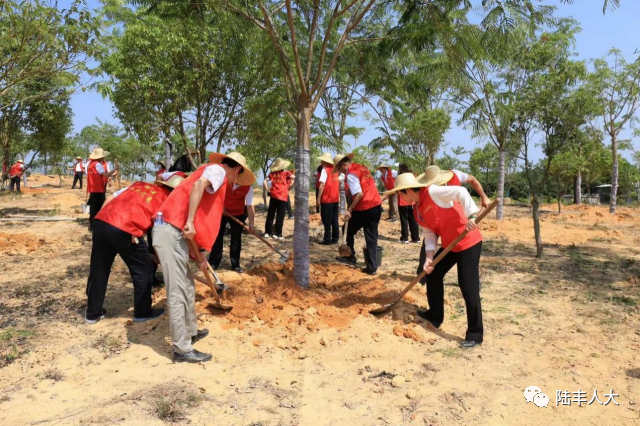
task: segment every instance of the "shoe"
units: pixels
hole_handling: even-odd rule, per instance
[[[372,270],[368,268],[364,268],[360,271],[368,275],[373,276],[377,275],[377,271]]]
[[[202,339],[208,336],[209,332],[209,330],[207,329],[203,329],[201,330],[197,330],[197,334],[191,338],[192,344],[193,344]]]
[[[286,219],[290,220],[294,219],[294,216],[290,216]]]
[[[284,241],[285,239],[284,237],[280,236],[273,236],[273,238],[280,241]]]
[[[268,239],[272,237],[268,234],[266,232],[263,236],[264,239]]]
[[[206,353],[200,352],[193,348],[191,351],[184,354],[180,354],[174,351],[174,357],[173,355],[174,362],[180,362],[197,363],[209,361],[212,359],[212,355]]]
[[[402,244],[409,244],[409,241],[408,240],[404,240],[400,239],[399,242]]]
[[[165,311],[164,309],[153,309],[151,313],[148,317],[134,317],[133,322],[145,322],[159,318],[163,315],[164,315]]]
[[[331,242],[323,241],[319,241],[318,244],[321,245],[332,245],[332,243]]]
[[[356,264],[356,258],[354,257],[343,257],[339,256],[335,258],[338,262],[339,262],[347,264],[351,266],[355,266]]]
[[[420,240],[412,240],[411,243],[416,244],[420,244],[423,242]]]
[[[429,322],[434,328],[439,329],[442,323],[436,323],[430,320],[428,313],[430,311],[426,310],[419,309],[417,312],[418,316],[419,316]]]
[[[95,319],[91,319],[87,318],[86,313],[85,311],[85,319],[84,317],[85,323],[90,324],[92,325],[105,318],[106,312],[107,312],[106,309],[102,309],[102,313],[101,313],[100,317],[99,317]]]
[[[239,267],[232,268],[233,271],[239,274],[243,274],[245,272],[243,268],[238,266]]]
[[[473,348],[482,344],[482,342],[478,342],[470,340],[465,340],[461,342],[460,347],[463,348],[468,349]]]

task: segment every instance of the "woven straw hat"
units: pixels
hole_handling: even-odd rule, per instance
[[[441,185],[446,183],[452,178],[454,174],[450,170],[443,171],[436,165],[432,165],[427,168],[424,174],[419,175],[417,178],[420,182],[430,185],[434,184],[437,185]]]
[[[270,169],[273,172],[275,172],[287,169],[290,166],[291,162],[283,159],[281,158],[277,158],[274,163]]]
[[[332,173],[338,173],[339,171],[339,167],[340,163],[346,160],[352,161],[354,154],[352,153],[345,154],[347,155],[338,154],[334,157],[333,161],[334,167]]]
[[[82,160],[83,158],[79,156],[77,156],[76,159],[78,160]]]
[[[246,159],[243,155],[237,152],[232,152],[227,155],[220,153],[214,153],[210,154],[209,158],[209,162],[215,164],[219,164],[226,158],[233,160],[239,164],[243,168],[243,172],[237,175],[235,179],[235,184],[243,186],[248,186],[253,184],[256,180],[254,173],[250,169],[247,164]]]
[[[176,188],[187,176],[184,172],[176,171],[178,172],[174,172],[172,176],[170,176],[168,180],[164,181],[165,180],[156,180],[155,183],[157,184],[161,184],[171,188],[172,189]]]
[[[411,173],[405,173],[398,175],[395,181],[395,185],[393,189],[387,191],[382,195],[386,196],[394,194],[402,190],[407,189],[411,189],[422,188],[428,186],[420,181]]]
[[[325,152],[321,157],[317,157],[317,159],[323,162],[333,165],[334,163],[333,157],[332,157],[330,153]]]
[[[389,168],[393,167],[387,164],[384,163],[380,164],[377,168],[376,166],[376,170],[378,170],[383,168],[387,168],[391,169]]]
[[[104,158],[109,155],[110,155],[110,152],[106,151],[101,148],[95,148],[91,154],[90,153],[89,159],[94,160],[96,160]]]
[[[24,164],[24,161],[22,159],[18,158],[16,161],[17,163],[21,163]]]

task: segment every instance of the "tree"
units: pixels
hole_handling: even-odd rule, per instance
[[[634,63],[626,63],[620,51],[614,49],[609,52],[609,56],[613,62],[611,66],[605,59],[595,60],[594,65],[594,70],[590,77],[590,82],[594,90],[599,94],[600,104],[600,117],[603,129],[611,141],[612,159],[610,213],[614,215],[616,208],[618,184],[618,161],[619,136],[627,124],[633,125],[639,121],[636,115],[640,102],[640,55]]]

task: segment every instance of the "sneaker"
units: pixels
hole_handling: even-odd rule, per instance
[[[362,272],[368,275],[373,276],[377,275],[377,271],[372,270],[366,267],[362,269],[361,268],[361,273]]]
[[[191,351],[184,354],[180,354],[174,351],[174,355],[173,356],[174,362],[180,362],[197,363],[209,361],[212,359],[212,355],[206,353],[200,352],[193,348]]]
[[[102,309],[102,311],[101,316],[95,319],[91,319],[87,318],[86,313],[85,311],[85,319],[84,317],[85,323],[90,324],[92,325],[105,318],[106,312],[107,312],[106,309]]]
[[[204,329],[200,330],[197,330],[197,334],[191,338],[192,344],[193,344],[202,339],[208,336],[209,332],[208,329]]]
[[[412,240],[411,243],[416,244],[420,244],[423,242],[420,240]]]
[[[243,274],[245,272],[243,268],[238,266],[239,267],[236,267],[232,268],[233,271],[239,274]]]
[[[400,239],[399,242],[402,244],[409,244],[409,241],[408,240],[404,240]]]
[[[151,313],[148,317],[134,317],[133,322],[145,322],[159,318],[163,315],[164,315],[165,311],[164,309],[153,309]]]
[[[356,258],[354,257],[345,257],[339,256],[335,258],[338,262],[339,262],[350,265],[351,266],[355,266],[356,264]]]
[[[280,241],[284,241],[285,239],[284,237],[280,236],[273,236],[273,238]]]
[[[264,239],[268,239],[272,237],[268,234],[266,232],[263,236]]]
[[[325,241],[321,240],[323,241],[318,241],[318,244],[321,245],[332,245],[332,243],[330,242]]]
[[[461,342],[460,347],[466,349],[475,348],[473,347],[479,346],[483,343],[470,340],[465,340]]]

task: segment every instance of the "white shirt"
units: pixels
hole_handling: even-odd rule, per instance
[[[97,163],[96,166],[96,170],[100,175],[106,174],[105,168],[103,167],[102,163]]]
[[[469,175],[467,173],[457,170],[452,170],[452,171],[458,178],[461,184],[466,183],[468,179]]]
[[[162,173],[161,177],[163,181],[166,181],[172,177],[177,171],[173,171],[175,172],[166,172]]]
[[[322,183],[326,183],[328,176],[326,171],[327,170],[323,168],[320,175],[319,182]]]
[[[398,173],[397,171],[392,169],[391,172],[392,177],[395,178],[397,177]],[[380,172],[381,178],[386,177],[386,172],[384,173]]]
[[[359,179],[354,175],[350,174],[347,173],[346,179],[349,186],[350,191],[353,197],[359,193],[362,192],[362,191]]]
[[[78,162],[77,164],[76,162],[75,168],[75,172],[81,172],[82,170],[82,162]]]
[[[126,187],[121,189],[115,192],[113,195],[114,198],[118,196],[129,188],[129,186]]]
[[[245,205],[248,206],[252,206],[253,204],[254,191],[253,186],[250,186],[250,187],[249,191],[245,197]],[[235,184],[233,186],[233,190],[235,190],[241,187],[241,185]]]
[[[206,167],[202,175],[206,179],[211,183],[211,187],[204,188],[209,194],[215,194],[222,185],[226,176],[226,173],[222,166],[215,164]]]
[[[463,206],[465,217],[468,217],[478,212],[479,208],[475,204],[469,193],[464,187],[456,186],[443,186],[431,185],[428,190],[431,197],[435,204],[442,208],[452,208],[455,200]],[[425,248],[427,251],[436,249],[437,241],[438,237],[432,229],[423,227],[425,239]]]

